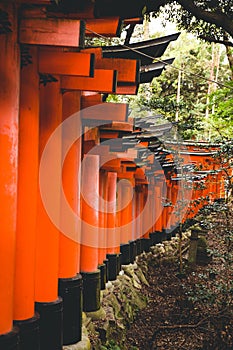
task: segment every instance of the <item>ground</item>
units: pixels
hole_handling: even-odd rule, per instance
[[[206,237],[208,245],[208,253],[211,258],[208,264],[197,265],[191,269],[184,265],[184,271],[180,275],[178,264],[171,262],[163,262],[156,266],[151,263],[147,276],[150,286],[144,286],[143,292],[148,299],[147,307],[140,312],[128,330],[124,344],[116,348],[131,350],[179,350],[183,349],[190,350],[233,350],[233,292],[232,239],[232,212],[230,212],[228,223],[226,218],[224,205],[217,203],[213,211],[204,213],[203,217],[209,228]]]

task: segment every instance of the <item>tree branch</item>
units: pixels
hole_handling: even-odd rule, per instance
[[[130,40],[133,33],[134,29],[136,25],[137,24],[130,24],[129,28],[126,30],[126,34],[127,32],[126,37],[124,43],[126,45],[130,43]]]
[[[198,6],[196,6],[193,0],[177,0],[178,3],[185,9],[191,13],[198,19],[200,19],[209,23],[217,25],[219,27],[221,27],[233,37],[233,22],[231,18],[222,12],[210,12],[205,10]]]
[[[217,10],[211,12],[203,9],[199,6],[195,5],[194,1],[192,0],[176,0],[176,2],[180,4],[183,8],[189,12],[198,19],[215,25],[218,27],[223,28],[232,38],[233,36],[233,20],[226,14]],[[160,7],[170,3],[174,3],[174,0],[148,0],[145,2],[147,6],[147,12],[154,12],[158,11]]]
[[[210,42],[222,44],[229,47],[233,47],[233,42],[227,41],[229,40],[224,40],[216,39],[212,37],[201,35],[198,37],[208,42]]]

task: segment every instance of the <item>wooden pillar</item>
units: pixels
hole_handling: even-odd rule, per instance
[[[142,186],[137,185],[135,188],[135,194],[136,200],[135,198],[136,204],[136,232],[137,238],[140,238],[142,234],[141,221],[141,202]]]
[[[116,211],[117,207],[116,203],[117,197],[116,198],[117,192],[117,172],[108,172],[107,177],[107,184],[106,188],[107,192],[107,248],[108,270],[108,280],[115,280],[120,270],[120,239],[119,231],[117,227],[117,213]]]
[[[61,227],[69,227],[75,234],[73,240],[64,233],[60,232],[59,237],[59,268],[58,272],[59,280],[59,294],[63,300],[63,344],[66,345],[76,343],[81,340],[82,332],[82,276],[79,274],[80,270],[80,249],[81,229],[78,218],[80,215],[80,179],[79,172],[81,165],[81,136],[71,147],[68,152],[64,161],[62,172],[62,183],[65,196],[69,204],[70,208],[78,216],[72,221],[68,223],[69,218],[66,214],[65,204],[62,200],[60,212]],[[63,94],[62,107],[62,120],[64,121],[72,115],[80,111],[81,92],[67,92]],[[70,138],[75,139],[78,130],[81,131],[81,120],[78,113],[75,122],[75,129],[68,128],[68,134],[66,128],[62,128],[62,143],[63,149],[70,146]]]
[[[99,199],[98,195],[99,187],[99,156],[95,155],[85,155],[84,160],[82,166],[82,204],[82,235],[81,240],[82,244],[81,249],[81,260],[80,267],[82,272],[91,272],[96,271],[98,263],[98,236],[99,212],[98,214],[99,206]]]
[[[157,180],[155,184],[155,221],[156,219],[155,226],[155,230],[159,232],[163,231],[162,230],[162,190],[161,185],[162,187],[162,182],[158,180]]]
[[[71,208],[79,217],[80,215],[80,186],[79,171],[81,164],[81,139],[78,139],[71,147],[65,159],[62,171],[62,181],[64,193]],[[77,234],[77,240],[75,241],[68,237],[61,232],[59,236],[59,278],[73,278],[80,270],[80,244],[79,244],[81,237],[80,231],[81,229],[78,225],[78,219],[77,222],[73,222],[70,224],[75,225],[74,230]],[[62,107],[63,117],[63,121],[76,112],[79,112],[80,108],[80,92],[66,92],[63,96]],[[67,143],[69,144],[69,135],[62,134],[62,143],[64,143],[64,148]],[[61,221],[65,221],[66,217],[61,204]],[[81,128],[81,122],[77,115],[77,129]],[[73,130],[76,134],[77,130]]]
[[[59,239],[58,230],[50,220],[41,200],[41,196],[39,192],[37,223],[37,236],[36,259],[36,273],[35,298],[37,302],[51,302],[57,299],[58,260],[58,247]],[[46,86],[40,85],[40,123],[39,146],[39,156],[41,157],[45,146],[52,133],[61,122],[62,120],[62,96],[60,92],[60,86],[59,82],[55,82],[49,83]],[[61,159],[61,140],[58,140],[56,152],[57,162],[57,167],[59,170]],[[60,195],[58,192],[56,200],[54,197],[55,206],[57,204],[57,212],[60,216]],[[56,154],[47,154],[49,164],[49,157],[53,158]]]
[[[115,172],[108,172],[107,177],[107,226],[108,230],[107,239],[107,250],[108,254],[112,254],[119,253],[119,249],[120,241],[119,237],[117,237],[116,232],[117,234],[116,225],[116,191],[117,177],[117,173]]]
[[[99,233],[98,254],[98,269],[100,270],[101,278],[101,290],[104,290],[105,288],[106,283],[108,279],[108,261],[106,257],[107,250],[106,247],[107,239],[106,224],[107,220],[105,208],[106,208],[106,178],[107,174],[105,170],[101,169],[100,168],[99,179],[99,197],[100,201],[99,202],[99,227],[100,231]]]
[[[41,195],[39,192],[38,199],[37,224],[36,255],[36,269],[35,292],[36,308],[40,315],[40,325],[41,347],[45,350],[62,349],[62,303],[61,298],[58,298],[58,281],[59,247],[59,233],[58,229],[51,221],[42,202]],[[60,92],[60,86],[59,77],[54,77],[59,81],[40,86],[40,119],[39,142],[39,157],[41,158],[44,149],[48,140],[53,132],[62,120],[62,96]],[[46,157],[48,167],[47,176],[52,178],[54,172],[59,172],[61,168],[61,137],[57,137],[56,147],[51,152],[47,152]],[[52,199],[58,222],[60,217],[60,191],[57,191],[58,184],[54,182],[54,189],[49,189],[49,193],[54,195]],[[51,169],[48,165],[53,162],[55,168]]]
[[[32,63],[26,66],[21,69],[20,100],[19,127],[19,153],[18,176],[17,224],[16,237],[16,262],[15,277],[14,300],[14,319],[20,330],[20,336],[25,349],[39,349],[39,342],[38,338],[39,334],[38,319],[34,314],[34,297],[35,275],[35,251],[36,229],[37,205],[38,183],[38,165],[39,129],[39,78],[37,68],[37,47],[31,47],[30,52],[32,59]]]
[[[167,230],[169,235],[170,235],[171,229],[171,220],[172,206],[172,202],[171,183],[170,179],[168,179],[166,180],[167,192],[167,196],[166,211],[167,215],[166,226],[166,230]]]
[[[100,236],[98,254],[98,263],[99,265],[103,264],[103,263],[106,258],[106,251],[107,253],[106,246],[107,241],[106,228],[106,223],[107,221],[105,208],[106,200],[106,180],[107,174],[105,170],[100,170],[99,185],[100,204],[99,205],[99,225],[100,229],[103,229],[103,233]]]
[[[0,46],[0,76],[1,80],[0,89],[0,112],[1,116],[0,121],[0,143],[1,147],[0,166],[0,201],[1,205],[0,216],[1,225],[0,240],[0,279],[1,283],[0,294],[0,308],[1,312],[0,323],[0,335],[10,332],[12,330],[13,314],[14,269],[15,267],[15,250],[16,228],[17,187],[18,138],[18,123],[19,101],[19,50],[17,38],[17,12],[15,3],[11,1],[0,3],[0,8],[8,14],[11,25],[11,32],[1,35]],[[1,337],[0,344],[5,340]]]
[[[119,229],[120,237],[121,263],[125,265],[130,263],[130,246],[129,241],[131,240],[132,228],[132,185],[128,182],[130,181],[123,178],[118,184],[118,208],[119,214],[118,218],[120,219],[120,231]],[[122,178],[122,173],[121,176]]]
[[[98,265],[98,238],[99,216],[99,155],[84,155],[82,166],[81,192],[82,196],[81,203],[82,220],[81,243],[81,256],[80,267],[83,278],[83,305],[84,311],[97,311],[100,307],[100,271],[97,269]]]
[[[177,181],[176,179],[172,179],[171,185],[172,183],[171,192],[171,201],[172,205],[171,220],[171,224],[172,228],[175,228],[177,225],[178,221],[176,212],[177,210],[177,204],[178,206],[177,200],[178,190]]]
[[[124,244],[127,244],[131,238],[132,228],[131,230],[132,222],[132,186],[128,181],[122,183],[121,190],[121,231],[120,242]]]

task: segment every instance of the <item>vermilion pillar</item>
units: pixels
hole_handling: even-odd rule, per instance
[[[154,191],[155,195],[154,197],[155,203],[155,230],[157,233],[157,242],[161,242],[162,236],[162,214],[163,210],[162,203],[162,186],[163,182],[158,178],[157,180],[156,178]]]
[[[81,181],[82,183],[81,190],[82,195],[81,204],[82,220],[81,243],[81,257],[80,266],[83,278],[83,305],[84,311],[97,311],[100,307],[100,271],[97,269],[98,265],[98,238],[99,216],[99,155],[85,155],[82,164],[82,177]]]
[[[64,193],[71,209],[77,214],[77,217],[80,216],[80,187],[79,170],[81,166],[81,138],[79,138],[71,147],[65,159],[62,171],[62,182]],[[60,232],[59,239],[59,278],[73,278],[80,270],[80,244],[81,235],[80,231],[81,229],[78,225],[78,221],[70,223],[74,226],[74,231],[77,232],[75,241],[64,234]],[[62,107],[63,116],[62,120],[65,120],[75,113],[77,113],[76,124],[77,130],[69,130],[70,134],[63,133],[62,138],[62,142],[64,146],[70,142],[71,133],[81,129],[81,121],[78,113],[80,109],[80,100],[81,96],[79,91],[74,92],[67,92],[63,94]],[[64,222],[66,219],[65,213],[63,209],[63,203],[61,203],[61,216],[60,220]]]
[[[99,194],[100,198],[99,209],[99,227],[103,229],[106,229],[107,222],[106,207],[106,181],[107,175],[106,171],[101,169],[100,171],[99,178]],[[106,250],[107,236],[107,230],[103,230],[103,232],[100,236],[99,242],[98,257],[98,263],[99,265],[103,264],[103,263],[106,258],[107,248]]]
[[[75,128],[67,130],[67,128],[62,128],[62,146],[67,147],[71,146],[65,159],[62,171],[62,183],[65,196],[70,206],[70,210],[74,211],[77,216],[73,222],[69,222],[65,210],[65,203],[61,202],[60,214],[61,226],[71,229],[75,233],[73,239],[67,236],[68,232],[64,233],[60,232],[59,237],[59,294],[63,299],[63,344],[73,344],[81,340],[82,330],[82,278],[80,273],[80,247],[81,229],[78,218],[80,215],[80,175],[79,171],[81,166],[81,137],[77,139],[73,145],[70,145],[70,139],[74,132],[74,139],[78,130],[81,131],[81,120],[79,116],[81,93],[76,91],[74,92],[67,92],[63,94],[62,107],[62,120],[64,121],[76,112],[75,124]]]
[[[142,232],[142,217],[141,213],[142,207],[141,203],[142,191],[142,186],[136,184],[135,189],[135,198],[136,206],[135,211],[136,225],[135,229],[136,231],[137,241],[136,239],[137,245],[137,255],[141,254],[142,250],[141,240]]]
[[[107,177],[107,226],[108,230],[107,239],[107,251],[110,255],[111,254],[119,253],[120,237],[117,236],[116,225],[116,191],[117,177],[117,173],[113,172],[108,172]]]
[[[120,244],[121,242],[120,250],[122,254],[121,257],[121,264],[130,264],[130,248],[129,241],[131,240],[132,230],[132,208],[133,192],[133,188],[131,183],[129,179],[125,180],[124,179],[119,182],[118,189],[118,198],[119,204],[118,208],[120,208]]]
[[[101,290],[104,290],[108,277],[108,261],[106,257],[107,250],[106,249],[107,235],[106,228],[107,218],[105,210],[106,208],[106,178],[107,174],[105,170],[101,169],[100,168],[99,179],[99,197],[100,201],[99,206],[99,227],[102,233],[101,233],[99,237],[98,260],[98,269],[100,270],[101,278]]]
[[[150,190],[148,189],[148,185],[146,185],[142,188],[144,188],[143,197],[143,213],[142,217],[143,223],[142,227],[143,227],[142,249],[147,252],[149,251],[150,245],[150,238],[149,233],[151,232],[152,216],[152,204],[151,202],[152,198],[152,194]]]
[[[162,196],[161,191],[162,193],[161,184],[160,182],[156,182],[155,187],[155,217],[156,221],[155,224],[155,230],[159,232],[163,231],[162,230]]]
[[[108,267],[109,267],[108,276],[109,280],[115,280],[118,273],[120,269],[120,264],[119,260],[120,256],[120,238],[118,233],[119,231],[116,224],[117,216],[116,208],[117,180],[117,172],[108,172],[107,177],[107,184],[106,188],[107,192],[107,258],[109,262]]]
[[[30,50],[30,54],[32,58],[32,63],[26,66],[21,69],[20,100],[19,127],[19,152],[18,175],[18,195],[17,208],[16,253],[15,285],[14,292],[14,319],[20,330],[21,345],[22,349],[39,349],[39,331],[38,318],[34,316],[34,296],[35,274],[35,250],[36,228],[37,203],[38,185],[38,158],[39,136],[39,78],[37,68],[37,48],[33,46]]]
[[[172,207],[172,203],[171,196],[172,198],[171,189],[171,183],[170,179],[168,179],[166,180],[167,192],[167,202],[166,211],[167,213],[166,228],[168,238],[171,238],[171,219]]]
[[[41,348],[47,350],[62,349],[62,303],[61,298],[58,298],[58,281],[59,247],[59,233],[58,229],[51,221],[42,202],[41,195],[39,192],[38,199],[37,226],[36,253],[36,269],[35,292],[36,308],[40,315]],[[55,78],[59,81],[40,86],[40,119],[39,142],[39,157],[41,157],[47,142],[53,132],[60,124],[62,120],[62,96],[60,92],[59,76]],[[47,152],[46,156],[47,166],[47,176],[52,178],[54,172],[59,172],[61,168],[61,137],[57,137],[56,141],[56,146],[52,152]],[[60,191],[52,191],[52,189],[48,189],[48,196],[52,193],[53,197],[52,199],[54,208],[58,222],[60,217]],[[49,165],[55,159],[56,161],[52,170]],[[57,189],[57,184],[53,184],[55,185]]]
[[[17,345],[17,338],[14,333],[6,334],[12,330],[13,320],[13,302],[14,280],[15,256],[16,220],[17,194],[17,170],[18,148],[18,120],[19,98],[19,50],[17,38],[17,15],[16,6],[13,1],[9,1],[0,4],[0,8],[8,14],[11,25],[11,32],[1,35],[0,46],[0,74],[1,78],[0,91],[0,112],[1,116],[0,121],[0,143],[1,147],[0,166],[0,201],[1,205],[0,216],[1,225],[0,238],[0,285],[0,308],[1,312],[0,323],[0,347],[6,349],[16,349]]]

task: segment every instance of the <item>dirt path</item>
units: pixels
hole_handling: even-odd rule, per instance
[[[225,240],[226,235],[226,231],[223,212],[221,210],[216,213],[212,213],[208,221],[213,224],[207,235],[207,239],[212,257],[212,261],[208,265],[202,266],[198,266],[192,271],[187,272],[181,277],[178,272],[178,268],[175,264],[168,263],[158,266],[150,266],[148,275],[150,286],[145,288],[143,292],[147,295],[148,301],[148,305],[137,317],[134,323],[127,332],[127,339],[124,345],[126,350],[151,350],[155,349],[162,350],[179,350],[183,349],[190,350],[233,350],[233,283],[233,276],[232,253]]]

